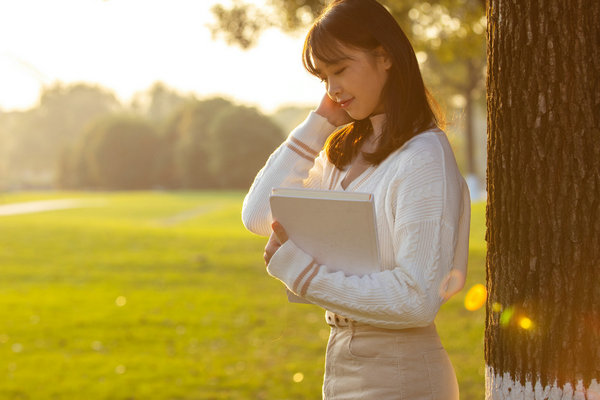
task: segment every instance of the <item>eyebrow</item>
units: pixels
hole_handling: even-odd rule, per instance
[[[328,66],[333,66],[347,60],[353,60],[353,58],[348,56],[339,56],[339,57],[331,59],[328,61],[324,61],[322,62]],[[321,74],[321,71],[319,69],[315,68],[315,72],[319,75]]]
[[[329,65],[333,65],[338,64],[343,61],[348,60],[352,60],[352,57],[346,56],[338,56],[340,57],[330,59],[329,61],[322,61],[326,64]]]
[[[327,64],[331,64],[330,65],[339,63],[346,60],[353,60],[353,58],[349,56],[345,55],[344,55],[330,60],[332,61]]]

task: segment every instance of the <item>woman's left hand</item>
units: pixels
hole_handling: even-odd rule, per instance
[[[275,221],[272,224],[273,231],[265,248],[264,257],[265,265],[269,265],[268,264],[273,255],[278,249],[282,245],[288,240],[288,236],[285,230],[279,222]]]

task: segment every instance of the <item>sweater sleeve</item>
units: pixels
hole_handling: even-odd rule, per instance
[[[443,301],[439,289],[450,270],[455,236],[455,227],[443,218],[444,208],[445,179],[443,163],[436,154],[420,151],[405,164],[391,184],[388,193],[387,207],[393,218],[391,237],[385,239],[393,241],[395,266],[387,266],[381,271],[359,276],[354,275],[346,276],[342,271],[333,272],[325,265],[319,265],[312,256],[304,252],[289,240],[280,247],[273,256],[268,266],[268,272],[283,282],[291,291],[329,310],[358,321],[381,327],[398,329],[429,325],[434,319]]]
[[[321,150],[328,136],[335,130],[335,126],[329,123],[327,119],[312,111],[305,120],[289,134],[288,138],[271,154],[263,168],[259,171],[250,189],[243,202],[242,213],[242,222],[248,230],[262,236],[269,236],[272,231],[271,227],[272,219],[269,202],[269,197],[273,188],[278,187],[303,187],[320,188],[323,168],[326,158],[325,152]]]

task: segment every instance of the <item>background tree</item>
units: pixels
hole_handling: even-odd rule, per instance
[[[143,120],[136,117],[126,116],[112,116],[107,118],[100,119],[90,126],[85,138],[85,145],[81,147],[86,168],[89,172],[92,186],[103,189],[145,189],[152,188],[157,182],[157,161],[162,150],[158,136],[153,127]]]
[[[212,122],[208,130],[207,150],[211,156],[208,163],[209,170],[213,175],[219,187],[245,189],[249,188],[257,172],[264,164],[268,157],[282,141],[283,134],[280,128],[267,117],[261,114],[255,108],[239,107],[230,107],[222,110]]]
[[[50,186],[54,183],[56,168],[63,148],[70,146],[78,141],[87,123],[93,119],[116,112],[122,109],[120,104],[112,93],[98,86],[83,84],[63,85],[58,83],[50,87],[43,89],[38,106],[24,112],[5,113],[0,120],[0,129],[4,132],[3,137],[6,148],[2,151],[5,164],[6,180],[24,185]]]
[[[84,135],[75,143],[65,147],[61,153],[57,166],[57,171],[55,185],[58,189],[68,190],[77,189],[88,189],[94,187],[96,183],[89,166],[87,150],[89,146],[90,139],[90,135]]]
[[[284,135],[283,139],[297,126],[302,122],[313,108],[314,107],[298,106],[282,106],[269,115],[272,120],[281,128]]]
[[[173,113],[187,102],[194,99],[192,96],[185,96],[161,82],[155,82],[151,87],[144,91],[136,93],[133,97],[131,103],[131,109],[141,116],[154,123],[161,123],[167,120]]]
[[[403,0],[381,0],[404,29],[415,49],[427,84],[438,99],[449,99],[451,107],[464,110],[464,153],[466,159],[464,173],[482,179],[485,156],[478,164],[476,144],[485,140],[478,140],[475,129],[475,117],[477,109],[484,109],[485,47],[485,0],[435,0],[425,1]],[[228,8],[218,4],[212,9],[217,21],[212,27],[213,37],[223,37],[228,43],[247,48],[254,44],[263,30],[275,27],[287,32],[296,32],[307,27],[329,2],[325,0],[301,0],[297,1],[271,0],[268,7],[262,9],[250,3],[237,0]]]
[[[221,154],[212,152],[208,144],[208,133],[209,127],[214,118],[224,109],[235,106],[224,98],[213,98],[205,100],[189,102],[174,114],[169,123],[164,137],[173,144],[173,155],[172,164],[180,187],[195,189],[210,188],[215,186],[214,172],[209,169],[209,159],[221,157]]]
[[[571,2],[548,0],[543,2],[491,0],[488,5],[488,125],[487,284],[489,292],[487,307],[485,350],[487,399],[600,399],[600,286],[598,282],[598,265],[600,258],[600,26],[600,2],[593,0]]]

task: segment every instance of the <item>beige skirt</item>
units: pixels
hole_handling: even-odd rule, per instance
[[[427,327],[398,330],[383,329],[346,320],[342,317],[335,323],[335,315],[328,312],[326,316],[332,326],[327,347],[323,391],[323,399],[330,400],[459,400],[458,385],[453,367],[445,350],[442,345],[434,324]]]

